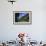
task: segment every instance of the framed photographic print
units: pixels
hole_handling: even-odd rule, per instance
[[[18,24],[16,25],[21,24],[19,25],[26,24],[24,25],[28,24],[32,24],[32,11],[13,11],[13,24]]]

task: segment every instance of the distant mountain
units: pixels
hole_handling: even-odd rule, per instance
[[[17,21],[20,22],[29,22],[29,15],[27,15],[22,17]]]

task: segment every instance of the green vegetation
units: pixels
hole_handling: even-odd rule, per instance
[[[28,16],[24,16],[17,21],[19,22],[29,22],[29,16],[27,15]]]

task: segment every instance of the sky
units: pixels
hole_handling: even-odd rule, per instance
[[[21,17],[26,16],[27,13],[20,13],[18,18],[20,19]]]

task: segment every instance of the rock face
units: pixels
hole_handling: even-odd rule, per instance
[[[29,14],[28,13],[24,14],[26,13],[16,13],[15,20],[15,22],[29,22]]]

